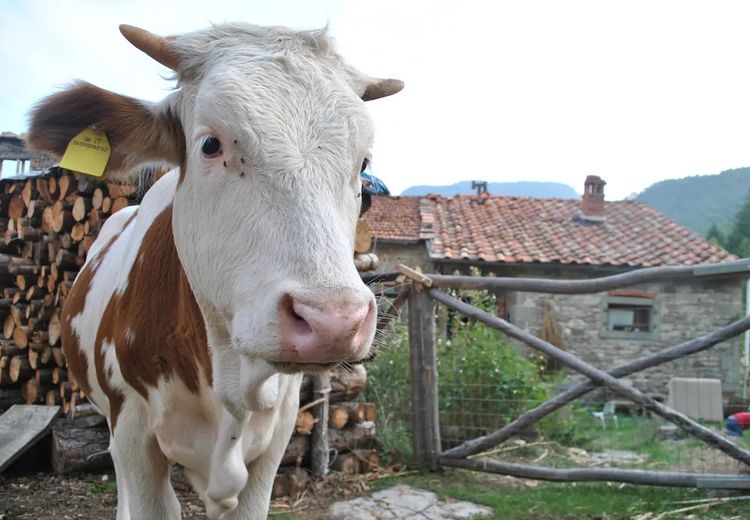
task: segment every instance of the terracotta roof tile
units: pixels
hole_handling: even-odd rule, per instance
[[[432,240],[430,255],[436,259],[462,259],[490,262],[525,262],[630,266],[648,266],[718,262],[736,259],[733,255],[711,244],[700,236],[670,220],[652,208],[635,201],[605,202],[605,221],[601,223],[588,222],[575,218],[580,210],[580,200],[548,199],[516,197],[489,197],[484,204],[477,204],[475,196],[460,196],[449,199],[432,198],[432,209],[435,234],[441,240]]]
[[[381,240],[388,240],[410,242],[419,242],[422,225],[420,215],[420,197],[394,197],[374,196],[370,207],[363,217],[375,237]]]
[[[733,260],[734,256],[640,202],[628,201],[605,203],[605,221],[601,223],[586,222],[575,218],[580,210],[580,200],[548,199],[494,196],[486,199],[484,204],[477,204],[475,196],[459,196],[448,199],[433,196],[429,197],[373,197],[373,206],[364,216],[376,238],[405,241],[429,240],[430,256],[435,259],[452,260],[460,259],[485,262],[586,264],[643,267],[665,265],[710,263]]]

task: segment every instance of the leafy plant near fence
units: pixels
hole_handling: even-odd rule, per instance
[[[378,413],[376,421],[378,436],[387,449],[386,455],[401,462],[409,462],[411,458],[411,439],[409,435],[410,385],[410,355],[407,329],[406,324],[395,321],[378,338],[379,351],[375,359],[367,364],[368,380],[362,396],[365,400],[377,403]]]
[[[437,329],[437,336],[440,421],[444,448],[490,432],[510,422],[524,411],[548,399],[551,395],[554,381],[552,376],[543,376],[543,358],[527,354],[509,341],[505,335],[480,323],[469,320],[457,314],[450,314]],[[409,439],[408,435],[410,402],[409,349],[407,326],[401,322],[395,322],[380,341],[382,348],[375,360],[368,364],[368,384],[365,390],[365,398],[377,402],[380,413],[378,426],[380,439],[397,455],[403,457],[409,454]],[[546,438],[570,445],[579,445],[587,441],[586,428],[578,419],[586,412],[579,410],[554,414],[540,424]],[[485,291],[461,294],[474,305],[488,312],[493,312],[496,307],[495,297]]]
[[[438,362],[441,420],[444,442],[448,445],[491,432],[512,420],[525,410],[550,397],[550,384],[540,375],[541,371],[536,359],[528,358],[501,333],[478,322],[468,320],[457,314],[449,314],[446,336],[438,341]],[[492,314],[496,308],[495,297],[487,292],[477,291],[462,295],[473,305]]]

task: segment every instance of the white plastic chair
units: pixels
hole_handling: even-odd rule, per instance
[[[607,401],[604,405],[602,410],[593,412],[594,417],[597,417],[601,422],[603,429],[606,429],[606,420],[608,417],[612,419],[617,429],[619,429],[619,425],[617,416],[615,410],[615,403],[612,401]]]

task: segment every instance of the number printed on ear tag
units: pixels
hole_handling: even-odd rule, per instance
[[[105,133],[91,128],[87,128],[75,136],[70,142],[60,162],[60,167],[100,178],[103,174],[106,166],[111,154],[110,146]]]

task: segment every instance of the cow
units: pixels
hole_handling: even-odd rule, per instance
[[[181,464],[212,519],[259,519],[267,516],[274,476],[294,427],[303,373],[325,370],[344,362],[359,363],[371,354],[377,314],[374,296],[358,275],[353,263],[354,236],[361,200],[360,174],[369,162],[374,128],[364,102],[397,93],[404,85],[398,80],[372,78],[347,64],[336,51],[327,29],[304,31],[236,23],[219,25],[183,35],[164,37],[124,24],[119,30],[132,45],[174,71],[178,85],[163,101],[151,104],[79,81],[40,101],[31,109],[28,139],[33,148],[61,156],[72,139],[86,128],[105,134],[111,150],[104,174],[106,179],[119,179],[145,165],[162,162],[176,166],[147,190],[140,204],[117,211],[103,226],[65,302],[62,312],[62,343],[71,373],[87,397],[107,418],[117,482],[117,520],[168,520],[180,518],[180,506],[170,482],[170,463]]]

